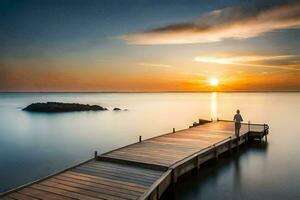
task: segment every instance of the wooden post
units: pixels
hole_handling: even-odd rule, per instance
[[[200,168],[200,160],[199,156],[196,156],[194,159],[194,167],[191,171],[191,174],[194,175],[198,175],[198,172]]]
[[[250,121],[248,121],[248,132],[250,132]]]
[[[229,148],[230,154],[232,154],[232,137],[230,135]]]
[[[218,159],[218,151],[216,145],[215,144],[213,145],[215,150],[215,155],[217,161]]]
[[[156,191],[156,196],[157,200],[159,199],[159,186],[157,186]]]
[[[139,142],[143,141],[142,140],[142,136],[139,136]]]
[[[177,174],[175,171],[175,169],[173,169],[172,172],[171,176],[172,174],[172,182],[175,187],[175,183],[176,184],[178,179]]]
[[[178,179],[176,172],[175,174],[175,169],[173,169],[171,173],[171,185],[172,197],[175,193],[175,189],[176,187],[175,188],[177,181],[177,177]]]
[[[196,162],[197,166],[197,172],[200,168],[200,158],[201,157],[197,156],[197,164]]]
[[[96,160],[98,156],[97,151],[94,151],[94,157]]]
[[[175,128],[173,128],[173,133],[175,133]]]

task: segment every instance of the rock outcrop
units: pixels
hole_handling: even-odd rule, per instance
[[[29,105],[25,108],[23,108],[24,111],[35,112],[44,112],[48,113],[63,112],[82,111],[103,111],[108,110],[108,109],[98,105],[81,104],[75,103],[70,103],[52,102],[48,102],[46,103],[33,103]]]

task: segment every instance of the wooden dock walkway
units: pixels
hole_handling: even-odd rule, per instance
[[[114,200],[155,199],[159,199],[165,190],[177,182],[178,177],[186,173],[195,168],[199,168],[201,164],[211,159],[216,158],[221,154],[227,151],[231,152],[232,149],[246,142],[250,139],[260,139],[268,134],[268,125],[258,124],[242,124],[240,132],[240,141],[234,135],[234,126],[233,122],[225,121],[218,121],[158,136],[105,153],[90,160],[56,174],[26,185],[0,195],[1,199],[20,199],[24,200],[49,199],[77,199],[94,200],[99,199]]]

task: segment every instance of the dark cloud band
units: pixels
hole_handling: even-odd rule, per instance
[[[137,33],[129,34],[120,37],[128,43],[139,44],[176,44],[193,43],[214,42],[223,40],[229,38],[236,38],[240,39],[254,37],[264,33],[280,29],[295,28],[300,28],[300,1],[290,1],[283,3],[271,6],[239,7],[231,7],[213,11],[208,13],[193,21],[173,24],[168,25]]]

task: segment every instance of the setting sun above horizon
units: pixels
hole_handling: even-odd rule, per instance
[[[219,80],[216,78],[212,78],[209,80],[209,84],[212,86],[218,86],[219,84]]]

